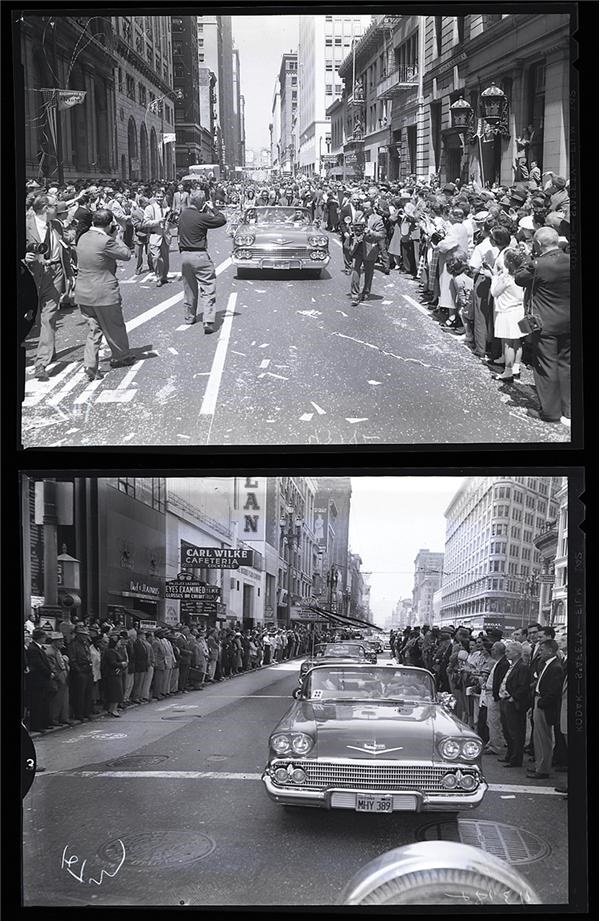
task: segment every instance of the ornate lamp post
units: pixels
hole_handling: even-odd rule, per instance
[[[472,113],[472,108],[468,101],[461,96],[450,106],[451,120],[451,127],[466,130],[469,124]]]
[[[506,95],[499,86],[493,82],[490,86],[481,93],[481,100],[483,111],[483,117],[488,124],[493,125],[499,124],[503,115],[504,107],[506,100]]]

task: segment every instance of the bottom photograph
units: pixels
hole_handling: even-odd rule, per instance
[[[568,904],[568,476],[80,476],[31,472],[21,475],[23,635],[22,903],[26,906],[270,906]]]

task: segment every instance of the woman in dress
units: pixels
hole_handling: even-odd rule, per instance
[[[525,334],[520,329],[518,324],[524,317],[524,289],[516,284],[514,276],[525,262],[525,256],[519,250],[505,248],[496,259],[490,292],[494,300],[494,335],[501,339],[504,359],[504,370],[501,374],[495,375],[495,379],[508,383],[520,377],[520,364],[522,356],[522,339]]]
[[[390,205],[389,221],[393,228],[392,236],[388,247],[388,251],[390,259],[390,269],[396,268],[400,271],[402,267],[401,232],[400,227],[402,218],[401,213],[402,200],[399,198],[395,198]]]

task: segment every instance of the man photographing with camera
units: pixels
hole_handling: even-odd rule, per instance
[[[109,365],[114,368],[133,364],[135,360],[130,354],[129,342],[122,311],[120,290],[116,275],[117,261],[128,261],[131,257],[130,248],[123,242],[122,235],[111,211],[107,209],[100,209],[94,212],[92,227],[79,238],[76,249],[77,253],[78,271],[74,294],[74,298],[83,316],[87,318],[89,330],[84,352],[84,367],[87,378],[91,381],[103,376],[98,370],[98,358],[103,334],[113,354]]]
[[[32,211],[27,215],[26,230],[26,253],[24,261],[36,284],[40,311],[40,332],[35,361],[35,376],[37,380],[46,381],[50,379],[46,368],[52,361],[55,350],[55,329],[61,298],[72,275],[69,248],[64,238],[62,225],[58,220],[47,196],[41,195],[35,198],[32,204]]]
[[[185,322],[191,325],[195,323],[199,296],[201,301],[204,332],[208,334],[215,331],[216,303],[216,275],[214,265],[207,251],[207,234],[208,230],[224,226],[226,222],[225,214],[215,212],[214,205],[208,200],[205,191],[198,190],[191,193],[189,205],[181,211],[178,224],[179,232],[179,246],[181,254],[181,271],[184,289]]]

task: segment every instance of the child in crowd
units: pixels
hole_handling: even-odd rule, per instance
[[[463,328],[459,326],[451,331],[459,335],[465,334],[465,343],[469,348],[474,349],[473,317],[474,319],[473,296],[473,280],[470,269],[466,260],[460,257],[453,257],[448,260],[446,267],[451,276],[450,289],[457,313],[461,320]]]

